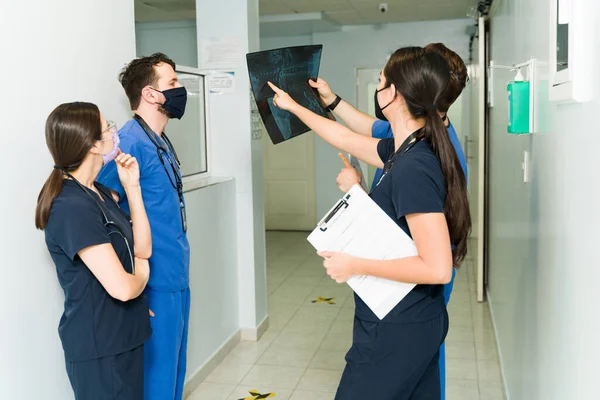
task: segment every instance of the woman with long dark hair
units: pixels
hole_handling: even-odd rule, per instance
[[[335,400],[374,398],[379,400],[440,399],[439,349],[448,331],[448,318],[442,287],[451,280],[453,265],[459,267],[465,257],[471,225],[465,177],[438,110],[444,106],[443,94],[450,79],[450,68],[442,56],[419,47],[406,47],[398,50],[391,56],[382,73],[375,100],[391,124],[393,138],[381,140],[357,134],[300,106],[283,91],[272,85],[275,92],[274,105],[293,113],[328,143],[384,171],[383,176],[371,193],[371,198],[414,240],[419,256],[384,261],[360,259],[343,253],[321,253],[328,275],[341,284],[354,275],[368,275],[410,283],[418,284],[383,320],[379,320],[360,298],[355,296],[356,305],[352,346],[346,357],[347,364]]]
[[[467,161],[455,128],[447,116],[449,109],[457,100],[469,81],[467,68],[462,59],[457,53],[448,48],[442,43],[430,43],[424,47],[425,51],[437,52],[448,62],[450,69],[450,80],[438,104],[438,112],[441,116],[447,129],[448,135],[459,160],[467,182],[468,182],[468,174]],[[380,139],[391,138],[393,134],[390,123],[383,114],[381,108],[375,102],[375,110],[376,118],[360,111],[336,95],[325,81],[319,78],[316,82],[309,80],[309,84],[314,88],[318,89],[321,100],[354,132]],[[361,184],[362,178],[355,168],[344,167],[338,175],[337,180],[338,187],[345,193],[355,184]],[[445,400],[445,347],[442,343],[439,356],[441,391],[441,400]],[[446,307],[448,306],[453,288],[456,271],[454,268],[451,282],[444,285],[444,295]],[[377,168],[370,188],[375,188],[381,178],[383,170]]]
[[[59,332],[65,355],[67,373],[77,400],[142,400],[144,395],[143,376],[143,345],[151,333],[147,298],[142,294],[149,277],[148,259],[151,254],[151,235],[139,185],[139,168],[136,159],[119,151],[116,125],[104,118],[95,104],[78,102],[59,105],[49,116],[46,123],[46,142],[54,161],[54,168],[39,194],[35,218],[36,227],[45,231],[46,244],[56,267],[59,282],[65,294],[64,312],[59,324]],[[120,178],[129,198],[130,216],[121,210],[108,189],[95,181],[102,166],[115,160]]]

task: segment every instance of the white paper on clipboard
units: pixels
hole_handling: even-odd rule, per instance
[[[354,185],[350,190],[326,215],[319,223],[316,229],[309,235],[308,240],[317,251],[341,252],[364,259],[383,260],[395,259],[416,256],[418,252],[413,241],[367,194],[359,185]],[[416,285],[369,276],[354,276],[347,283],[374,313],[379,319],[383,319]]]

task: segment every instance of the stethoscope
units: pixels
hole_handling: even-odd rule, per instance
[[[171,184],[178,194],[180,205],[180,211],[182,222],[183,231],[187,232],[187,221],[183,196],[183,184],[180,169],[180,161],[175,150],[175,149],[167,135],[163,131],[162,138],[168,147],[168,151],[159,141],[159,137],[147,124],[141,116],[134,114],[134,118],[140,125],[147,136],[157,149],[158,157],[167,175]],[[163,151],[166,155],[166,158],[171,167],[175,181],[172,180],[164,160]],[[169,155],[169,150],[175,160],[175,164]]]
[[[63,167],[56,166],[54,167],[60,170],[78,185],[97,205],[102,214],[104,221],[104,227],[107,228],[109,236],[115,234],[120,235],[125,242],[131,265],[131,275],[135,274],[135,267],[133,255],[129,242],[120,226],[115,222],[109,219],[104,210],[99,200],[92,195],[87,188],[86,188]],[[109,198],[120,209],[119,205],[110,194],[107,194],[104,190],[99,187],[95,186],[97,190]]]

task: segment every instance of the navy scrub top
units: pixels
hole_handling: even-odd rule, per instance
[[[417,213],[443,213],[446,194],[446,187],[440,160],[435,154],[426,140],[421,140],[416,143],[403,154],[396,155],[390,170],[381,180],[370,196],[398,225],[405,232],[412,238],[405,216]],[[418,285],[380,322],[389,323],[422,322],[436,318],[445,308],[443,293],[443,285]],[[359,297],[355,295],[356,309],[355,315],[360,320],[374,322],[381,321]],[[394,139],[381,139],[378,145],[378,152],[381,159],[386,165],[390,157],[395,152]]]
[[[119,131],[120,142],[119,146],[122,152],[130,154],[136,158],[140,167],[140,185],[148,219],[150,224],[152,237],[152,255],[150,259],[150,277],[147,287],[153,290],[163,292],[173,292],[183,290],[189,287],[190,248],[186,233],[183,229],[179,198],[177,191],[171,183],[176,181],[170,164],[176,165],[175,157],[162,139],[152,132],[157,140],[167,150],[161,152],[165,166],[161,162],[155,145],[146,134],[141,126],[136,120],[132,118]],[[98,181],[105,185],[120,195],[119,205],[129,213],[128,201],[119,179],[115,163],[109,163],[100,172]]]
[[[464,173],[466,181],[468,182],[468,169],[465,155],[455,129],[451,122],[450,122],[447,129],[450,140],[455,150]],[[393,138],[393,133],[389,121],[377,120],[372,124],[372,137],[380,139]],[[380,179],[383,172],[381,169],[377,169],[372,183],[371,190],[376,186]]]
[[[73,180],[64,180],[61,192],[53,203],[45,233],[46,244],[56,267],[59,282],[65,294],[64,311],[59,324],[59,332],[67,362],[85,361],[123,353],[142,345],[151,335],[148,300],[144,295],[124,303],[112,298],[79,257],[78,252],[91,246],[107,243],[111,243],[118,257],[127,272],[133,269],[124,239],[118,234],[109,234],[117,229],[113,227],[105,227],[105,221],[99,208],[98,202],[110,220],[116,222],[124,233],[133,250],[133,232],[129,218],[110,197],[102,195],[104,202],[94,200],[90,195],[97,197],[96,193],[88,189],[88,194]],[[110,193],[106,187],[96,183],[101,192]]]

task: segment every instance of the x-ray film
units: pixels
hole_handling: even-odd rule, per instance
[[[273,143],[277,144],[307,132],[310,130],[299,118],[287,111],[282,110],[273,105],[274,93],[267,83],[269,81],[288,93],[296,102],[319,115],[334,120],[333,116],[322,103],[316,91],[308,83],[309,79],[317,79],[319,71],[322,49],[322,45],[310,45],[277,49],[247,54],[247,61],[252,91],[262,120]]]

